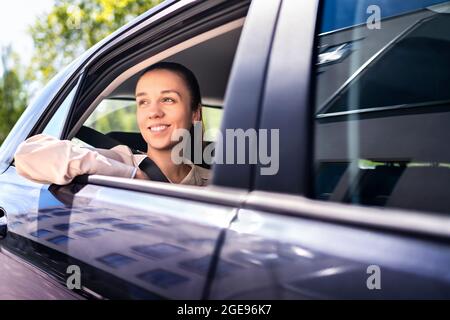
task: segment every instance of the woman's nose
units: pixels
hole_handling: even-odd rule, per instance
[[[148,118],[152,119],[153,118],[159,118],[163,116],[164,116],[164,114],[158,103],[153,103],[155,102],[151,103],[150,104],[148,110]]]

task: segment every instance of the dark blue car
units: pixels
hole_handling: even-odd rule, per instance
[[[450,150],[447,146],[450,135],[450,2],[418,0],[339,1],[255,0],[166,1],[116,31],[61,71],[28,107],[0,149],[0,298],[25,299],[356,299],[450,298]],[[13,159],[18,145],[30,136],[43,133],[93,148],[125,144],[138,151],[145,147],[137,129],[115,120],[135,113],[134,89],[139,71],[158,61],[177,61],[193,70],[201,85],[205,126],[223,134],[230,129],[257,130],[257,140],[262,130],[278,130],[279,142],[270,152],[277,155],[277,173],[264,175],[265,161],[213,164],[211,185],[203,188],[95,175],[81,177],[66,185],[48,185],[32,182],[17,174]],[[214,134],[204,137],[209,144],[224,145]],[[244,144],[249,152],[253,147],[250,135]]]

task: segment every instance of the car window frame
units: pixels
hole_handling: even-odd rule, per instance
[[[253,190],[310,196],[311,192],[312,170],[312,147],[313,128],[312,124],[313,112],[310,107],[314,98],[311,94],[314,90],[313,75],[317,49],[317,40],[315,35],[320,24],[319,12],[322,4],[320,0],[300,1],[284,0],[282,6],[272,47],[264,96],[260,124],[259,128],[268,130],[279,129],[279,171],[274,175],[260,175],[261,170],[265,166],[257,164],[253,184]],[[295,34],[296,41],[292,41],[292,29],[300,30]],[[300,119],[294,123],[292,119]]]
[[[56,109],[48,119],[42,132],[44,134],[51,135],[57,138],[61,138],[63,130],[65,125],[68,120],[68,117],[75,102],[80,89],[80,86],[82,82],[83,74],[82,74],[70,84],[67,89],[67,93],[63,99],[59,103],[52,108]]]
[[[233,64],[233,68],[236,68],[237,60],[239,60],[239,56],[244,56],[244,59],[249,52],[249,50],[253,50],[253,47],[251,45],[247,45],[245,49],[241,49],[241,53],[239,53],[239,47],[241,47],[243,42],[248,42],[254,39],[252,32],[249,32],[246,37],[241,36],[239,41],[238,52],[236,52],[235,58]],[[258,116],[259,103],[255,103],[254,106],[256,112],[252,113],[250,117],[245,117],[239,116],[239,120],[244,119],[245,123],[244,127],[255,127],[254,123],[257,122]],[[216,187],[235,188],[239,190],[248,190],[249,184],[247,183],[243,185],[232,185],[232,186],[219,183],[220,179],[218,180],[214,180],[215,172],[213,166],[213,178],[210,185]],[[90,177],[84,177],[76,181],[85,183],[104,184],[111,185],[111,181],[108,181],[97,176],[95,179]],[[254,26],[250,29],[254,31],[265,23],[264,17],[257,16],[255,11],[253,15],[255,21],[253,22]],[[231,91],[230,87],[230,83],[234,82],[238,82],[242,80],[242,75],[236,75],[233,80],[233,74],[231,74],[228,83],[228,94],[232,96],[229,92]],[[264,79],[264,68],[263,71],[255,76],[251,79],[253,83],[263,83]],[[89,74],[91,68],[95,69],[97,68],[93,60],[87,63],[85,70],[86,74]],[[263,2],[256,1],[252,1],[250,5],[250,9],[252,5],[257,7],[261,11],[265,9]],[[66,127],[63,136],[66,139],[70,139],[73,129],[67,126]],[[228,166],[226,170],[224,171],[226,179],[229,179],[230,174],[230,170],[234,170],[238,166]],[[242,104],[241,102],[238,103],[234,100],[234,107],[228,109],[239,109]],[[127,179],[130,185],[127,187],[134,188],[135,181],[131,179]],[[248,16],[252,13],[249,11],[245,17],[246,21],[244,26],[248,25],[247,20]],[[267,57],[261,60],[264,66],[267,62]],[[252,168],[247,167],[248,176],[250,176]],[[224,126],[225,121],[225,113],[223,116],[222,127]],[[255,96],[259,96],[259,93],[261,89],[252,92],[256,92]],[[239,91],[239,85],[235,86],[234,90]],[[224,200],[219,197],[217,201],[221,202]],[[228,22],[221,22],[220,26],[224,25]],[[271,39],[272,32],[268,35]],[[78,102],[74,104],[79,106],[80,103]],[[193,199],[198,199],[197,194]],[[236,18],[234,18],[230,21],[236,21]],[[249,1],[243,1],[242,3],[244,4]],[[272,12],[269,14],[277,14]],[[117,50],[121,50],[118,46]],[[101,56],[97,59],[101,60]],[[231,123],[229,119],[227,123]],[[186,195],[181,195],[182,198]],[[270,46],[266,49],[269,50]],[[238,96],[236,93],[234,96]],[[225,103],[227,101],[225,98]],[[226,108],[224,106],[224,111]],[[233,124],[234,126],[237,124]],[[83,94],[79,95],[82,96]]]
[[[251,5],[241,37],[233,64],[224,101],[224,109],[220,131],[223,138],[216,145],[223,154],[223,159],[227,159],[226,136],[226,130],[230,129],[247,131],[259,128],[260,116],[262,109],[261,103],[265,88],[267,69],[280,8],[282,1],[253,1]],[[251,190],[255,166],[249,163],[243,164],[230,164],[224,163],[214,165],[213,185]],[[248,155],[253,150],[249,144],[245,144],[245,151]],[[263,32],[263,37],[255,37],[259,32]],[[245,105],[245,113],[241,107]]]

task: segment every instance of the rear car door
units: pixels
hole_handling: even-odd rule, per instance
[[[301,2],[285,0],[282,4],[269,63],[260,128],[279,129],[279,172],[274,175],[260,175],[261,164],[255,167],[252,191],[227,232],[218,263],[218,270],[230,262],[246,266],[226,280],[217,277],[211,288],[211,298],[254,299],[383,299],[450,298],[448,267],[450,260],[449,234],[450,227],[448,196],[448,153],[444,142],[448,134],[448,91],[443,80],[449,77],[446,25],[448,21],[448,1],[417,1],[404,6],[390,0],[370,8],[373,2],[348,1],[348,6],[338,6],[336,1],[315,1]],[[381,30],[372,25],[381,7]],[[295,35],[289,30],[299,30]]]

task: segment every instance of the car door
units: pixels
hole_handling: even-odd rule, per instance
[[[215,263],[224,233],[234,218],[248,188],[236,178],[236,189],[224,187],[217,183],[205,188],[169,185],[155,182],[140,182],[129,179],[97,176],[90,176],[87,181],[77,180],[65,186],[35,184],[17,175],[14,166],[10,166],[2,175],[1,204],[7,213],[9,235],[1,242],[4,247],[32,262],[65,284],[74,269],[81,277],[79,284],[74,290],[88,297],[101,298],[194,299],[207,298],[210,284],[215,274]],[[72,120],[77,118],[79,99],[99,83],[93,81],[95,74],[104,64],[102,60],[120,53],[133,42],[132,32],[128,40],[109,47],[106,53],[85,62],[86,66],[73,95],[67,95],[70,107],[61,115],[62,103],[50,117],[50,124],[60,125],[55,129],[50,125],[43,128],[57,134],[62,138],[72,129]],[[261,30],[265,16],[258,15],[267,8],[271,9],[266,14],[275,18],[278,8],[257,0],[248,14],[244,32],[236,56],[234,73],[229,80],[231,89],[239,79],[239,67],[252,49],[251,44],[254,39],[255,31],[265,39],[262,45],[262,57],[253,54],[259,61],[255,65],[261,68],[265,66],[275,19]],[[209,13],[214,14],[221,7],[234,5],[241,13],[249,1],[238,2],[213,1],[202,3],[202,8],[193,6],[190,1],[182,1],[174,8],[168,8],[169,13],[203,12],[202,19],[206,19]],[[247,75],[246,82],[262,84],[262,72]],[[149,17],[156,27],[147,30],[169,33],[156,20]],[[246,119],[250,122],[256,121],[258,109],[252,109]],[[170,27],[177,30],[176,18],[171,21]],[[252,94],[258,98],[260,88],[256,87]],[[232,96],[233,89],[227,94]],[[163,11],[159,19],[164,18]]]
[[[447,269],[450,262],[448,188],[447,152],[443,138],[448,136],[448,129],[445,93],[440,84],[427,77],[447,77],[450,71],[443,63],[447,39],[439,32],[448,21],[448,3],[439,4],[423,1],[416,7],[401,8],[392,1],[380,5],[382,10],[398,17],[381,18],[381,29],[366,27],[365,21],[370,17],[369,2],[337,7],[334,1],[315,1],[301,2],[284,0],[282,5],[271,53],[264,97],[260,129],[279,129],[279,172],[274,175],[260,175],[261,166],[255,166],[254,190],[246,200],[226,234],[217,269],[225,268],[231,263],[243,267],[227,279],[217,277],[211,287],[211,298],[224,299],[385,299],[450,298],[450,286]],[[411,97],[423,100],[407,102],[399,111],[398,104],[384,101],[390,99],[398,102]],[[423,45],[424,41],[440,46],[439,51]],[[394,72],[386,78],[386,62]],[[333,20],[343,29],[334,32]],[[322,108],[328,97],[335,92],[335,96]],[[356,104],[346,110],[343,102]],[[371,79],[370,87],[361,83]],[[373,73],[384,77],[382,83]],[[397,57],[396,63],[392,65],[391,57]],[[353,46],[350,52],[345,53],[347,46]]]

